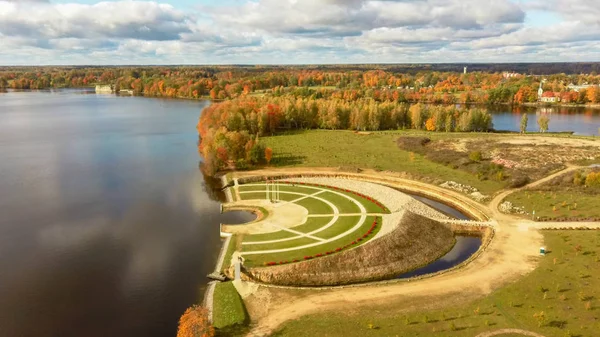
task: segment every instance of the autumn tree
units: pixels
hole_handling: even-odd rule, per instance
[[[194,305],[186,310],[180,318],[178,328],[177,337],[211,337],[215,336],[215,331],[208,319],[208,311],[206,308],[196,305]]]
[[[268,146],[265,150],[265,158],[267,162],[267,165],[271,165],[270,164],[272,157],[273,152],[271,148],[269,147]]]
[[[528,117],[527,113],[524,113],[522,116],[520,124],[520,131],[522,134],[526,133],[528,122]]]
[[[413,128],[419,130],[423,128],[423,125],[426,119],[426,109],[424,105],[420,103],[417,104],[412,106],[411,106],[409,110],[410,112],[412,123]]]
[[[537,120],[540,131],[541,132],[547,132],[549,127],[549,122],[550,120],[547,114],[543,114],[539,116]]]
[[[436,129],[436,122],[435,118],[432,117],[426,120],[425,126],[427,131],[435,131]]]

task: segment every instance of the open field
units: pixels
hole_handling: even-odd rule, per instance
[[[483,299],[462,303],[467,296],[450,297],[453,302],[442,309],[422,310],[429,301],[435,307],[436,298],[398,303],[394,301],[381,305],[368,305],[353,307],[341,312],[322,312],[316,315],[310,315],[287,323],[273,336],[456,336],[471,337],[483,332],[509,328],[516,328],[537,332],[545,336],[594,336],[600,329],[600,288],[596,282],[600,277],[600,232],[574,231],[544,231],[545,244],[551,252],[541,259],[539,267],[528,275],[510,285],[499,289]]]
[[[474,187],[485,194],[493,194],[513,183],[518,178],[525,177],[532,181],[541,178],[571,162],[600,158],[600,143],[592,137],[570,137],[547,134],[521,135],[511,134],[458,133],[407,131],[396,131],[374,132],[358,134],[350,131],[335,131],[314,130],[295,132],[261,139],[274,151],[273,165],[295,167],[338,167],[349,170],[365,168],[406,173],[409,178],[414,178],[435,184],[452,181]],[[428,137],[432,142],[420,149],[400,149],[397,143],[398,137]],[[482,161],[471,161],[468,156],[473,152],[481,152]],[[499,169],[491,164],[503,167]]]
[[[600,218],[600,182],[590,179],[586,181],[586,176],[596,174],[600,169],[588,167],[565,173],[558,176],[545,183],[530,189],[519,191],[510,195],[506,200],[512,203],[516,210],[520,210],[521,215],[529,218],[533,216],[533,211],[535,211],[535,217],[547,220],[587,220]]]
[[[536,218],[553,219],[568,219],[572,220],[581,219],[600,218],[600,195],[592,195],[574,191],[574,192],[559,191],[555,192],[549,191],[541,191],[521,191],[513,194],[506,199],[516,206],[521,207],[527,212],[523,217],[531,218],[533,210]]]

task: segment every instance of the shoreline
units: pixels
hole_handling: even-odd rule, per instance
[[[411,104],[415,104],[419,103],[429,105],[443,105],[447,106],[452,105],[479,106],[489,106],[494,107],[498,106],[517,107],[536,107],[549,108],[553,107],[574,108],[583,108],[596,109],[600,110],[600,104],[586,103],[587,104],[567,103],[550,103],[536,102],[532,103],[528,102],[524,103],[512,103],[508,102],[492,103],[470,102],[438,103],[432,102],[408,101],[402,103]],[[217,103],[227,101],[227,99],[212,99],[208,96],[202,96],[197,98],[191,97],[179,96],[173,97],[165,96],[147,95],[143,93],[136,93],[121,95],[115,91],[110,93],[105,93],[102,95],[111,95],[129,97],[139,97],[184,100],[199,101],[208,101],[212,103]],[[39,89],[24,89],[0,88],[0,93],[15,92],[40,92],[49,91],[72,90],[76,90],[87,91],[91,93],[97,93],[93,90],[95,86],[87,86],[83,87],[60,87],[56,88],[52,87]],[[231,98],[236,99],[242,96]]]

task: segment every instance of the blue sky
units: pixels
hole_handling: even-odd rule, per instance
[[[0,0],[0,65],[68,64],[283,64],[348,63],[465,62],[521,62],[600,61],[600,7],[587,0],[222,0],[108,1],[86,0]]]

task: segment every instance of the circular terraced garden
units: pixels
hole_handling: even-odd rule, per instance
[[[238,208],[246,206],[260,208],[269,213],[261,220],[260,229],[242,234],[234,234],[235,248],[244,259],[244,265],[250,267],[288,264],[313,259],[338,253],[361,245],[376,237],[382,226],[382,217],[391,212],[382,202],[359,192],[348,189],[315,182],[279,181],[277,199],[272,192],[274,185],[263,182],[239,185],[232,189],[232,194],[236,200],[231,207]],[[276,221],[267,220],[276,213],[285,213],[286,209],[290,214],[291,223],[284,225],[286,216],[279,214],[280,219]]]

